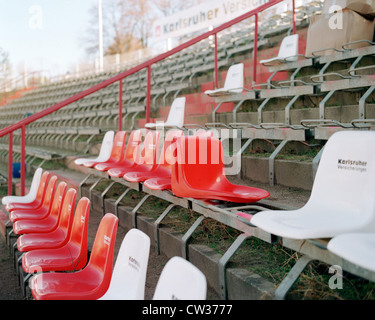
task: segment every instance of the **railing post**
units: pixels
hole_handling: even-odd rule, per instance
[[[292,7],[293,23],[293,34],[296,34],[296,21],[295,6],[295,0],[292,0],[292,5],[293,9]]]
[[[13,157],[13,132],[12,132],[10,133],[9,134],[9,142],[8,161],[8,195],[12,195],[13,188],[12,181],[12,175]]]
[[[215,77],[215,88],[218,88],[218,56],[217,39],[217,33],[215,33],[214,38],[215,44],[214,42],[215,49],[214,53],[215,63],[214,67],[215,69],[215,73],[214,71]]]
[[[122,110],[122,103],[123,85],[123,80],[122,78],[119,82],[119,114],[118,127],[118,131],[122,131],[122,119],[123,115]]]
[[[23,125],[21,128],[21,195],[24,196],[25,194],[25,162],[26,148],[25,144],[26,136],[25,138],[26,132],[26,125]]]
[[[258,45],[258,15],[256,12],[255,17],[255,23],[254,40],[253,59],[253,85],[256,84],[257,80],[257,63]]]
[[[150,122],[150,118],[151,100],[151,65],[148,65],[147,70],[148,75],[147,80],[147,92],[146,109],[146,123],[148,123]]]

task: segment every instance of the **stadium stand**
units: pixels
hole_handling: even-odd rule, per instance
[[[327,54],[329,48],[313,52],[312,56],[305,55],[310,17],[321,13],[323,1],[302,1],[293,12],[272,15],[272,19],[259,20],[259,24],[244,29],[244,21],[236,20],[234,25],[225,25],[192,40],[182,49],[149,61],[138,70],[126,73],[108,72],[47,84],[31,91],[1,108],[0,151],[2,161],[25,160],[29,168],[40,158],[39,166],[50,160],[68,161],[74,159],[74,170],[85,170],[85,177],[78,186],[78,200],[87,192],[86,209],[101,181],[110,183],[99,194],[103,225],[108,224],[110,236],[104,236],[101,222],[87,265],[77,256],[81,265],[70,273],[44,273],[31,277],[28,259],[44,259],[38,248],[22,255],[22,240],[28,235],[21,235],[15,243],[16,234],[23,233],[14,218],[19,208],[27,210],[28,204],[13,204],[14,198],[3,199],[10,216],[4,227],[6,242],[14,248],[17,271],[22,261],[22,284],[29,282],[34,299],[131,299],[141,299],[144,295],[144,273],[138,273],[140,284],[128,284],[136,289],[131,293],[121,289],[130,279],[119,277],[118,268],[124,268],[122,260],[131,256],[120,251],[112,274],[113,249],[121,201],[131,191],[139,192],[141,198],[128,215],[132,229],[138,227],[138,209],[151,198],[155,197],[169,204],[152,224],[155,249],[160,252],[160,224],[174,207],[186,208],[199,215],[182,237],[179,258],[173,257],[165,267],[156,288],[154,299],[185,298],[206,299],[208,278],[195,268],[197,289],[190,294],[186,284],[194,285],[193,276],[188,276],[189,240],[204,220],[212,219],[241,233],[218,261],[219,296],[228,299],[227,263],[248,238],[259,239],[269,244],[281,243],[283,247],[298,253],[302,256],[273,293],[273,299],[284,299],[292,286],[309,263],[315,259],[328,265],[340,265],[347,272],[375,283],[375,275],[371,261],[374,227],[372,219],[372,201],[363,190],[366,185],[371,191],[371,176],[362,174],[355,168],[364,166],[366,174],[371,174],[372,132],[375,116],[373,108],[375,44],[372,40],[344,43],[341,48]],[[231,152],[233,164],[240,157],[242,164],[237,176],[245,180],[259,173],[258,181],[294,187],[300,187],[283,181],[281,175],[297,176],[299,180],[307,180],[311,175],[311,198],[304,208],[289,211],[277,202],[266,199],[270,192],[262,189],[236,185],[226,178],[225,160]],[[57,217],[69,214],[64,199],[58,197],[64,185],[61,181],[55,194],[56,177],[43,173],[37,193],[28,208],[39,208],[42,216],[55,215],[53,228],[43,232],[53,233],[59,226]],[[306,171],[298,173],[297,165],[286,173],[275,159],[283,153],[293,155],[301,149],[306,152],[315,151]],[[117,183],[126,188],[113,202],[114,214],[106,212],[105,199]],[[234,66],[241,68],[241,79],[225,95],[211,94],[226,89]],[[230,134],[241,143],[238,149],[228,150],[223,147]],[[8,127],[19,122],[26,134],[14,132]],[[260,7],[258,14],[282,0],[274,0]],[[248,158],[259,166],[250,169],[245,167]],[[218,44],[213,51],[209,37],[213,34]],[[293,47],[291,52],[284,54],[284,45]],[[174,265],[185,276],[168,269]],[[264,155],[257,163],[251,155]],[[75,233],[76,212],[70,237]],[[147,265],[146,250],[141,267]],[[174,107],[181,102],[177,117]],[[165,128],[154,126],[158,120]],[[42,250],[66,250],[62,247]],[[99,152],[99,157],[85,157]],[[352,249],[356,243],[361,250]],[[312,226],[312,233],[304,233]],[[178,287],[172,289],[170,281]]]

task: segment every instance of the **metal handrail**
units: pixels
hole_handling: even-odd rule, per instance
[[[21,195],[25,195],[25,161],[26,125],[50,114],[72,103],[85,97],[114,83],[119,82],[119,111],[118,116],[119,120],[118,125],[119,130],[122,130],[122,80],[131,75],[144,69],[147,69],[147,84],[146,107],[146,122],[150,122],[151,98],[151,66],[156,63],[169,57],[176,53],[181,51],[211,36],[214,36],[215,42],[214,50],[215,62],[215,85],[217,88],[218,82],[218,57],[217,34],[222,31],[250,17],[255,16],[254,48],[253,55],[253,84],[256,83],[258,61],[257,56],[258,26],[258,14],[285,0],[272,0],[258,7],[209,31],[186,42],[137,66],[134,67],[81,92],[74,95],[54,105],[14,124],[0,130],[0,138],[9,134],[9,150],[8,173],[8,194],[12,193],[12,171],[13,131],[21,129]],[[296,32],[296,21],[295,14],[293,14],[293,31]],[[295,8],[294,4],[295,0],[292,0],[293,4],[293,11]]]

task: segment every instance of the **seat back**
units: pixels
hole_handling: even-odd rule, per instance
[[[176,98],[173,102],[169,112],[167,120],[164,125],[167,126],[176,126],[180,128],[183,127],[184,123],[184,117],[186,98],[184,97],[179,97],[181,98]]]
[[[375,188],[375,132],[371,131],[344,131],[338,132],[331,136],[324,148],[313,186],[310,198],[306,205],[311,207],[324,206],[330,214],[337,214],[337,223],[340,222],[340,207],[353,214],[353,218],[360,219],[363,221],[363,231],[367,230],[371,231],[375,230],[375,198],[373,192]]]
[[[24,203],[30,203],[36,200],[39,187],[43,171],[42,168],[37,168],[37,169],[34,174],[30,188],[29,192],[24,196],[6,196],[1,199],[2,204],[6,205],[6,204],[14,202],[15,203],[19,202]]]
[[[50,173],[47,171],[46,171],[42,174],[39,186],[37,192],[36,199],[40,201],[42,203],[44,200],[45,194],[47,190],[48,180],[50,177]]]
[[[133,131],[132,131],[128,139],[126,146],[124,155],[124,159],[133,162],[137,159],[137,155],[140,153],[139,151],[141,143],[142,137],[142,131],[140,130],[135,130]]]
[[[75,254],[75,259],[73,263],[73,256],[72,258],[72,264],[73,270],[81,270],[85,266],[87,262],[88,238],[88,231],[90,208],[90,200],[84,196],[83,198],[79,199],[75,212],[74,217],[72,228],[67,246],[71,250],[76,247]]]
[[[58,222],[60,216],[63,202],[65,197],[67,186],[67,184],[63,181],[58,184],[56,191],[53,197],[53,199],[51,207],[50,216],[56,218]]]
[[[46,189],[44,194],[43,207],[48,208],[48,213],[50,209],[51,210],[52,203],[54,198],[54,194],[57,182],[57,176],[52,176],[49,181]]]
[[[185,133],[181,130],[175,130],[173,129],[168,131],[164,141],[163,147],[159,158],[159,164],[163,167],[168,169],[171,170],[173,164],[175,163],[177,155],[176,146],[176,142],[178,137],[182,137]]]
[[[204,189],[210,190],[212,186],[219,182],[218,179],[224,175],[223,149],[220,140],[214,137],[198,135],[200,136],[195,136],[181,137],[177,139],[177,163],[172,168],[172,189],[175,193],[176,182],[178,184],[180,179],[184,179],[184,184],[193,188]]]
[[[41,181],[43,169],[41,168],[37,168],[34,174],[30,188],[29,194],[31,199],[35,199],[37,195],[38,189]]]
[[[109,286],[112,274],[113,262],[114,249],[116,237],[117,228],[118,224],[118,218],[114,215],[108,212],[102,219],[100,223],[95,237],[89,262],[87,268],[94,268],[102,277],[102,281],[100,286],[103,291],[103,295],[107,290]]]
[[[147,269],[150,247],[150,238],[143,232],[137,229],[131,229],[125,236],[122,242],[120,249],[118,253],[111,280],[107,293],[100,299],[106,299],[127,300],[131,299],[140,300],[144,300],[145,286]]]
[[[244,66],[243,62],[238,64],[232,65],[228,70],[225,80],[224,87],[224,89],[229,90],[233,92],[241,93],[243,91],[244,83]]]
[[[65,234],[67,239],[69,239],[73,222],[74,216],[74,211],[75,203],[77,192],[74,188],[70,188],[66,193],[62,207],[59,222],[59,229],[63,231]]]
[[[157,158],[159,146],[159,142],[160,132],[155,130],[154,130],[147,132],[143,145],[143,147],[140,156],[137,157],[137,159],[136,163],[139,164],[151,166],[151,167],[156,166],[157,162]]]
[[[169,260],[163,269],[157,284],[153,298],[153,300],[206,300],[207,286],[206,278],[202,272],[190,262],[180,257],[175,256]]]
[[[298,53],[298,41],[299,37],[298,34],[294,34],[284,38],[281,43],[278,55],[278,58],[285,59],[287,60],[285,61],[295,61],[299,58],[297,57]]]
[[[86,261],[87,257],[88,227],[90,208],[90,201],[87,197],[82,197],[79,201],[77,205],[75,210],[75,214],[72,227],[68,245],[74,245],[80,248],[80,255],[82,261]]]
[[[124,152],[125,144],[126,137],[127,133],[126,131],[118,131],[115,136],[114,138],[113,145],[110,158],[115,160],[118,161],[120,160]]]
[[[109,159],[113,147],[114,139],[114,131],[107,131],[104,136],[102,142],[99,154],[97,159],[98,159],[101,161],[105,161]]]

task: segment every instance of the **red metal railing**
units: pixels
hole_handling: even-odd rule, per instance
[[[21,129],[21,194],[24,195],[25,191],[25,155],[26,157],[25,143],[26,139],[25,134],[27,125],[60,109],[97,91],[102,89],[114,83],[119,82],[119,116],[118,129],[122,131],[122,80],[127,77],[141,70],[147,68],[147,78],[146,115],[146,121],[150,122],[151,92],[151,69],[152,65],[173,55],[213,35],[215,40],[214,54],[215,60],[214,64],[215,70],[215,76],[214,81],[216,88],[218,85],[218,57],[217,34],[222,31],[255,15],[254,49],[253,54],[253,84],[256,83],[257,75],[257,67],[258,61],[257,57],[258,23],[258,14],[271,7],[286,0],[270,0],[269,2],[253,10],[215,28],[176,47],[169,51],[159,55],[141,64],[102,82],[88,89],[74,95],[44,110],[30,116],[12,125],[0,130],[0,138],[9,134],[9,150],[8,173],[8,194],[12,194],[13,138],[13,131]],[[296,33],[296,25],[294,0],[292,0],[293,4],[293,32]]]

